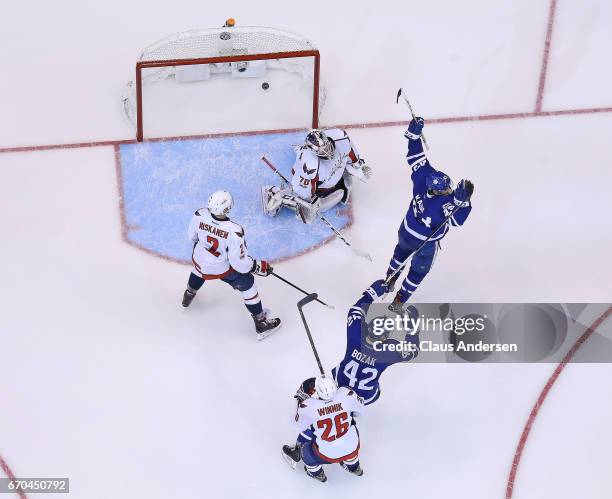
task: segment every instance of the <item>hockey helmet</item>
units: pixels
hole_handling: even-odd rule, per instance
[[[215,192],[211,194],[208,200],[207,207],[211,214],[217,216],[223,217],[227,217],[234,204],[233,197],[229,192],[224,190],[220,190]]]
[[[444,173],[440,171],[435,171],[426,177],[426,186],[428,190],[434,194],[440,195],[441,194],[450,194],[452,191],[452,181],[449,176]]]
[[[315,381],[315,391],[317,398],[322,400],[327,401],[332,399],[336,393],[338,388],[334,380],[323,376],[318,376]]]
[[[323,130],[319,129],[313,129],[306,135],[305,145],[313,151],[318,156],[325,159],[331,158],[335,150],[335,145],[332,139],[327,136]]]
[[[382,342],[386,341],[389,337],[391,333],[390,329],[384,326],[387,316],[381,315],[383,316],[376,317],[367,323],[367,329],[365,333],[365,339],[367,343],[371,346],[377,342]]]

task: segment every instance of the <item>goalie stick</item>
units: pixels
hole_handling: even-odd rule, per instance
[[[325,373],[320,359],[313,340],[310,330],[303,311],[303,307],[309,303],[313,301],[317,300],[318,296],[316,293],[312,293],[300,300],[297,304],[298,309],[310,343],[312,349],[320,372],[323,377],[325,377]]]
[[[401,96],[407,105],[409,109],[412,119],[416,117],[412,107],[409,100],[406,95],[405,91],[400,86],[400,88],[397,93],[396,99],[396,103],[400,102],[399,101],[400,96]],[[426,149],[429,150],[429,147],[426,139],[424,135],[425,134],[421,134],[421,138]]]
[[[271,274],[272,275],[285,283],[299,291],[305,295],[311,295],[311,293],[307,292],[291,282],[272,271]],[[313,300],[331,309],[332,309],[336,308],[332,305],[329,305],[321,300],[318,297]]]
[[[353,246],[338,229],[336,229],[326,217],[320,214],[319,213],[319,217],[336,235],[336,236],[358,256],[367,259],[372,262],[372,258],[370,254]],[[264,156],[260,159],[268,166],[287,184],[291,185],[288,179]]]

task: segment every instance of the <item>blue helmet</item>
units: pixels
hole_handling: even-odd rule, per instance
[[[444,173],[440,171],[435,171],[429,175],[426,179],[426,186],[428,190],[433,191],[445,191],[452,188],[452,181],[449,176]]]

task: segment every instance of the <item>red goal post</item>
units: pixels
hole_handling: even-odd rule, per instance
[[[320,91],[320,53],[309,40],[293,33],[272,28],[260,27],[225,27],[212,29],[196,30],[171,35],[144,50],[136,65],[135,83],[129,82],[134,88],[133,98],[129,95],[123,99],[127,115],[131,119],[129,108],[131,97],[134,101],[137,141],[143,141],[144,130],[143,87],[144,83],[143,70],[151,68],[172,69],[183,66],[207,65],[228,63],[229,64],[253,61],[280,61],[288,59],[313,58],[312,75],[312,117],[310,125],[314,128],[318,127]]]

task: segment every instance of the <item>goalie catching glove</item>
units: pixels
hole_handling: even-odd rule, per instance
[[[348,163],[346,166],[346,172],[364,181],[369,180],[372,176],[372,168],[366,164],[364,159],[360,158],[356,162],[352,163]]]
[[[256,275],[261,276],[267,276],[272,273],[273,269],[267,261],[263,260],[257,260],[253,259],[253,265],[250,272]]]

